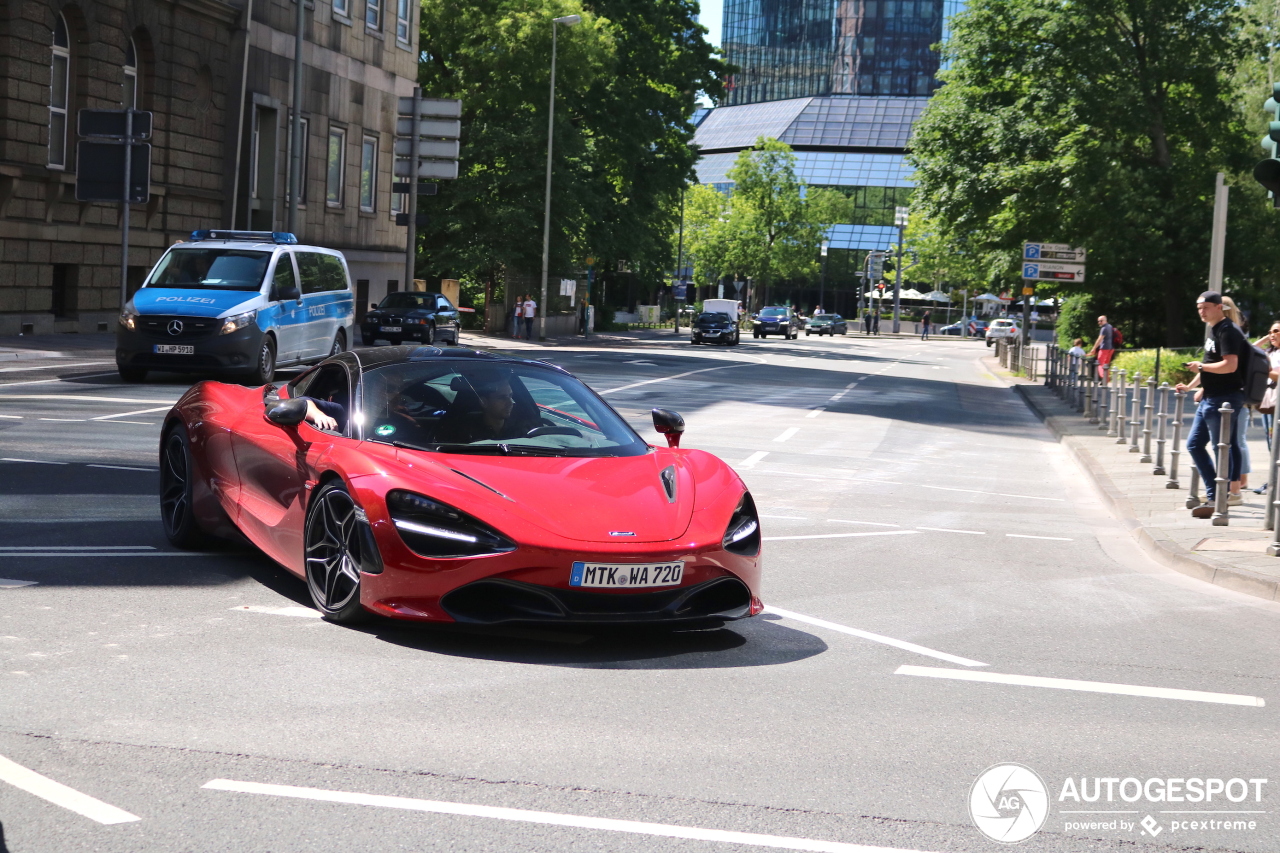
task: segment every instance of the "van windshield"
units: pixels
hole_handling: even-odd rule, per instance
[[[271,259],[271,252],[218,248],[193,248],[173,248],[154,271],[145,286],[161,288],[207,290],[257,291],[261,288],[265,273]]]

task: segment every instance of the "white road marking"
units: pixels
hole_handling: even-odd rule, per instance
[[[31,581],[13,580],[0,578],[0,589],[6,589],[17,588],[34,585],[37,585],[37,582]]]
[[[817,407],[809,412],[805,417],[808,418],[815,418],[822,412],[826,410],[826,407]]]
[[[90,419],[94,421],[103,421],[116,418],[126,417],[134,415],[152,413],[162,411],[167,411],[173,407],[170,405],[139,410],[116,414],[95,417]]]
[[[956,529],[924,527],[916,527],[917,530],[936,532],[942,532],[975,535],[986,535],[985,531],[976,531]]]
[[[798,517],[778,515],[771,515],[761,514],[760,517],[765,518],[789,520],[808,521],[808,517]]]
[[[42,417],[37,419],[41,421],[66,422],[83,422],[87,419],[79,418],[54,418]]]
[[[741,462],[739,467],[746,468],[752,468],[760,461],[768,455],[768,451],[757,451]]]
[[[61,465],[67,465],[67,462],[63,462],[40,460],[35,460],[16,458],[0,458],[0,462],[8,462],[21,463],[38,464]]]
[[[32,371],[37,370],[60,369],[67,369],[86,366],[98,366],[112,363],[105,361],[96,361],[96,362],[65,364],[54,364],[24,367],[16,367],[0,368],[0,373]]]
[[[140,425],[152,426],[157,425],[155,422],[141,422],[126,420],[109,420],[102,423],[117,424]]]
[[[187,552],[131,551],[127,550],[115,551],[98,550],[90,551],[61,551],[43,550],[41,551],[0,551],[0,558],[60,557],[65,558],[74,557],[78,558],[91,557],[119,558],[150,557],[212,557],[221,555],[209,552]]]
[[[126,403],[135,404],[148,404],[167,403],[163,400],[135,398],[111,397],[65,394],[0,394],[0,401],[15,400],[30,400],[92,402]],[[171,406],[172,402],[166,404]]]
[[[639,360],[632,360],[624,363],[651,366],[656,366],[654,362]]]
[[[1074,541],[1071,538],[1061,537],[1041,536],[1011,533],[1006,533],[1005,536],[1011,538],[1018,538],[1042,540],[1057,541]]]
[[[141,467],[125,466],[98,464],[89,464],[85,467],[106,469],[135,471],[146,472],[154,472],[159,469]]]
[[[838,519],[826,519],[830,523],[842,523],[890,527],[899,528],[901,525],[889,523],[882,523],[862,521]]]
[[[0,419],[23,419],[23,416],[9,415],[0,415]]]
[[[234,611],[259,613],[271,615],[312,618],[321,618],[322,614],[314,609],[300,606],[272,607],[265,606],[243,605],[229,608]]]
[[[1265,700],[1260,697],[1186,690],[1056,678],[994,673],[977,673],[968,671],[903,665],[894,674],[911,675],[925,677],[1071,690],[1102,693],[1261,707],[1265,707]]]
[[[754,366],[754,362],[750,363],[738,363],[699,369],[665,377],[660,377],[597,392],[601,394],[608,394],[646,385],[661,382],[672,380],[704,372],[748,366]]]
[[[0,383],[0,388],[22,386],[34,384],[44,384],[91,378],[97,378],[118,375],[117,370],[105,373],[79,375],[71,377],[40,380],[32,380],[4,383]]]
[[[144,545],[137,546],[0,546],[0,553],[11,552],[38,551],[66,551],[70,552],[89,551],[155,551],[154,546]]]
[[[921,484],[921,487],[949,491],[1012,497],[1017,498],[1061,502],[1066,500],[1063,498],[1056,498],[992,492],[980,490],[946,487],[933,485]]]
[[[0,780],[61,807],[77,813],[99,823],[109,825],[137,821],[142,819],[127,812],[47,778],[0,755]]]
[[[860,380],[850,383],[844,387],[846,391],[855,388]]]
[[[887,848],[837,842],[615,819],[392,796],[355,793],[301,787],[216,779],[202,785],[204,789],[357,805],[373,806],[439,814],[445,814],[672,838],[677,838],[821,853],[911,853],[898,848]]]
[[[792,427],[785,430],[773,440],[776,442],[785,442],[799,432],[799,428]]]
[[[830,622],[768,605],[763,610],[786,618],[869,640],[911,652],[965,666],[976,667],[984,667],[988,664],[942,652],[905,641]]]
[[[895,535],[914,535],[917,531],[912,530],[895,530],[891,531],[877,531],[852,533],[822,534],[787,536],[763,537],[764,541],[804,540],[815,539],[827,539]]]

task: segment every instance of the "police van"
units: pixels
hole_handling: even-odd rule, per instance
[[[290,232],[194,231],[190,241],[177,243],[164,254],[141,287],[122,309],[117,330],[116,362],[121,378],[127,382],[142,382],[149,370],[232,373],[254,385],[270,382],[277,367],[314,362],[348,348],[353,338],[354,302],[344,255],[334,250],[300,244]]]

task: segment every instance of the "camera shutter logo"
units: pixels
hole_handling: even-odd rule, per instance
[[[1032,770],[1020,764],[999,764],[986,769],[977,777],[970,791],[969,802],[970,815],[976,827],[991,840],[1004,843],[1017,843],[1029,838],[1042,828],[1048,815],[1049,807],[1048,789],[1042,779]]]

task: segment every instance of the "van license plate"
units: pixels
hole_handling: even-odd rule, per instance
[[[175,354],[190,355],[194,354],[194,346],[188,345],[153,345],[153,352],[157,354]]]
[[[381,332],[391,332],[398,333],[402,331],[402,327],[398,326],[381,326],[380,329]]]

